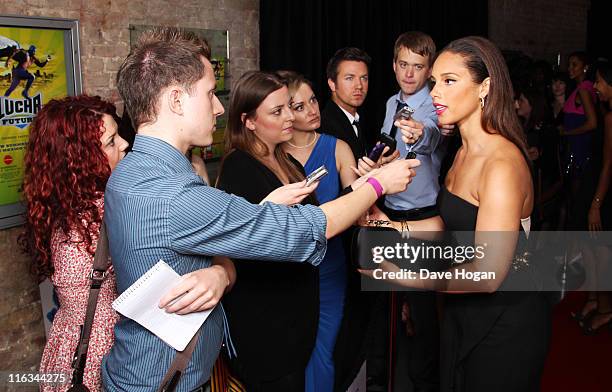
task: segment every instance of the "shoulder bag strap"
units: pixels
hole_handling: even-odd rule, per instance
[[[83,376],[86,363],[88,346],[100,289],[103,282],[106,277],[109,264],[109,258],[108,239],[104,220],[101,225],[99,237],[94,258],[93,268],[90,276],[91,280],[91,284],[85,320],[73,364],[74,371],[72,381],[73,385],[83,383]],[[171,365],[164,377],[158,390],[160,392],[170,392],[174,391],[183,372],[190,360],[199,336],[199,330],[193,337],[187,346],[182,352],[178,352]]]
[[[192,338],[183,351],[178,352],[161,382],[160,386],[157,390],[157,392],[170,392],[174,391],[179,381],[181,376],[188,364],[191,358],[200,334],[199,330]]]
[[[99,293],[102,284],[106,277],[108,268],[110,264],[109,259],[108,240],[104,221],[102,221],[94,259],[93,266],[90,276],[91,282],[85,321],[82,327],[81,334],[73,362],[73,369],[72,385],[83,383],[83,375],[86,363],[88,347]]]

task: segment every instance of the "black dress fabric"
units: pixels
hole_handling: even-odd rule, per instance
[[[238,355],[232,366],[249,391],[284,391],[303,390],[304,372],[314,346],[317,330],[319,306],[318,269],[310,264],[241,260],[234,260],[237,276],[235,286],[223,299],[233,341]],[[242,197],[253,203],[258,203],[273,190],[283,185],[273,172],[252,156],[240,150],[234,150],[223,160],[217,188]],[[302,204],[316,204],[316,200],[307,197]],[[292,159],[293,163],[303,171],[300,163]]]
[[[541,293],[533,292],[519,292],[498,291],[490,294],[450,294],[445,296],[444,318],[441,328],[441,391],[446,392],[518,392],[539,391],[541,375],[548,348],[550,333],[550,305]],[[448,231],[475,231],[478,207],[451,193],[443,186],[438,201],[441,216]]]

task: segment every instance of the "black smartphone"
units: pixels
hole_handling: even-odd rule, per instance
[[[395,151],[397,143],[395,139],[391,138],[391,136],[385,133],[381,133],[379,137],[379,143],[371,151],[368,155],[368,158],[375,162],[379,159],[385,147],[388,145],[389,149],[385,155],[386,156],[390,155]]]
[[[397,146],[397,142],[394,138],[389,135],[385,133],[381,133],[379,137],[379,140],[390,148],[389,149],[384,155],[384,156],[388,156],[392,154],[396,150]]]

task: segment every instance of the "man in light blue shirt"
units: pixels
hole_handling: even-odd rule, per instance
[[[389,98],[386,104],[386,113],[381,132],[391,135],[397,142],[397,152],[402,159],[410,152],[415,153],[421,164],[409,189],[403,192],[385,197],[384,202],[378,204],[390,219],[397,221],[411,221],[428,219],[439,214],[436,205],[439,188],[439,175],[441,162],[445,152],[444,139],[432,101],[428,84],[436,48],[430,36],[421,32],[408,32],[399,36],[395,43],[393,69],[401,91]],[[397,334],[396,351],[401,355],[406,356],[407,365],[403,373],[409,377],[415,391],[424,392],[438,390],[439,364],[438,351],[439,343],[438,318],[434,293],[421,292],[405,295],[400,300],[402,319],[406,324],[406,334]],[[406,105],[415,110],[410,120],[394,121],[396,112]],[[391,309],[392,312],[400,312],[400,309]],[[374,162],[364,162],[370,165]],[[362,158],[360,166],[364,163]]]
[[[393,69],[401,91],[389,98],[386,104],[386,113],[381,132],[389,134],[396,139],[400,157],[404,158],[410,151],[416,153],[421,163],[411,187],[404,192],[386,197],[383,210],[392,220],[422,220],[438,214],[435,207],[439,188],[439,172],[444,148],[439,148],[443,140],[438,124],[438,119],[430,96],[428,82],[431,75],[431,67],[436,49],[433,40],[426,34],[419,32],[408,32],[399,36],[395,43]],[[411,118],[422,126],[422,134],[411,144],[406,143],[402,137],[403,133],[414,134],[416,130],[401,124],[399,128],[394,125],[395,112],[406,105],[415,110]]]
[[[108,230],[109,246],[116,277],[118,293],[122,293],[161,258],[180,275],[192,274],[184,283],[184,291],[174,293],[184,303],[181,312],[199,311],[215,305],[232,281],[231,260],[215,263],[211,256],[219,255],[242,259],[281,260],[319,264],[325,254],[326,240],[344,230],[372,205],[380,193],[403,192],[414,173],[415,161],[396,164],[375,174],[374,184],[368,182],[347,195],[319,207],[303,206],[288,207],[271,203],[253,205],[243,199],[208,186],[195,172],[186,155],[192,147],[211,145],[216,118],[225,111],[215,94],[215,81],[208,45],[193,34],[174,28],[164,28],[144,33],[123,63],[117,76],[117,85],[137,132],[132,152],[117,165],[108,182],[105,194],[105,220]],[[175,350],[133,320],[122,317],[115,327],[115,343],[102,363],[102,378],[105,391],[156,391],[176,354]],[[200,328],[200,335],[191,358],[175,390],[185,392],[204,389],[220,348],[225,326],[222,308],[218,306]],[[286,186],[291,195],[311,193],[317,187],[292,184]],[[165,305],[167,311],[177,311],[174,305]],[[161,293],[173,288],[159,287]]]

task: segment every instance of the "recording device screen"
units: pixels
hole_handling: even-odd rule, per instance
[[[412,116],[415,111],[414,109],[408,106],[404,106],[398,111],[397,112],[394,117],[394,122],[397,120],[407,120],[411,119]]]
[[[415,111],[414,109],[408,106],[404,106],[395,114],[394,118],[394,122],[397,120],[407,120],[411,119]],[[410,150],[412,149],[410,148],[405,158],[406,159],[415,159],[418,155],[414,152]]]

